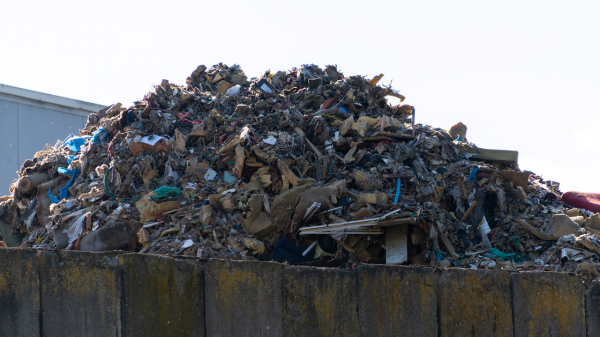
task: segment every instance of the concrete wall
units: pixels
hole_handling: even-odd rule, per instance
[[[96,112],[104,106],[23,89],[0,84],[0,196],[9,194],[9,186],[18,177],[16,173],[26,159],[30,159],[48,143],[53,146],[57,140],[63,140],[71,133],[79,135],[78,130],[84,127],[89,113]]]
[[[38,251],[18,249],[0,249],[0,336],[219,336],[541,336],[597,336],[600,329],[600,286],[586,288],[577,277],[566,273],[520,273],[459,269],[438,270],[416,267],[373,265],[361,265],[351,270],[285,266],[277,263],[248,261],[202,260],[116,252],[107,253]]]

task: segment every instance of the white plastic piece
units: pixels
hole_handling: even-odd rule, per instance
[[[240,93],[241,87],[240,85],[236,85],[230,88],[226,91],[226,95],[230,96],[234,96]]]
[[[195,243],[190,239],[189,239],[185,241],[182,246],[181,249],[185,249],[190,247]]]
[[[317,245],[317,241],[315,240],[302,254],[302,256],[306,256],[310,251],[311,250]]]
[[[268,85],[264,84],[263,84],[260,89],[268,93],[272,93],[272,90],[270,89]]]
[[[209,169],[204,176],[204,179],[207,180],[215,180],[213,179],[217,176],[217,172],[211,169]]]
[[[491,230],[487,221],[485,217],[485,215],[482,219],[480,226],[486,235],[490,233],[491,231]]]

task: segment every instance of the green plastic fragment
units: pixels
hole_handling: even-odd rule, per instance
[[[520,259],[520,255],[516,253],[508,253],[510,254],[500,252],[500,251],[494,248],[490,248],[491,249],[489,251],[493,254],[495,258],[501,258],[503,262],[504,261],[510,260],[515,261],[519,261]]]
[[[235,184],[237,181],[235,177],[228,171],[225,171],[223,180],[228,183],[231,184]]]
[[[179,195],[178,196],[182,194],[179,188],[167,186],[161,186],[161,187],[153,191],[157,195],[150,197],[155,200],[163,198],[169,194],[175,195]]]

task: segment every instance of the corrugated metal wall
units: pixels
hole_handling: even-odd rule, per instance
[[[63,140],[71,133],[79,135],[78,130],[84,127],[86,122],[86,117],[78,115],[30,105],[26,103],[18,103],[0,99],[0,196],[9,194],[9,185],[18,177],[17,172],[25,160],[33,157],[36,152],[41,150],[47,143],[54,145],[58,139]]]

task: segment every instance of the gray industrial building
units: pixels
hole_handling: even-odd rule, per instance
[[[42,150],[47,143],[54,145],[57,140],[63,140],[70,134],[79,135],[78,130],[85,126],[88,114],[99,110],[105,106],[96,104],[0,84],[0,196],[9,194],[9,186],[18,177],[17,172],[24,161],[33,157],[36,152]]]

